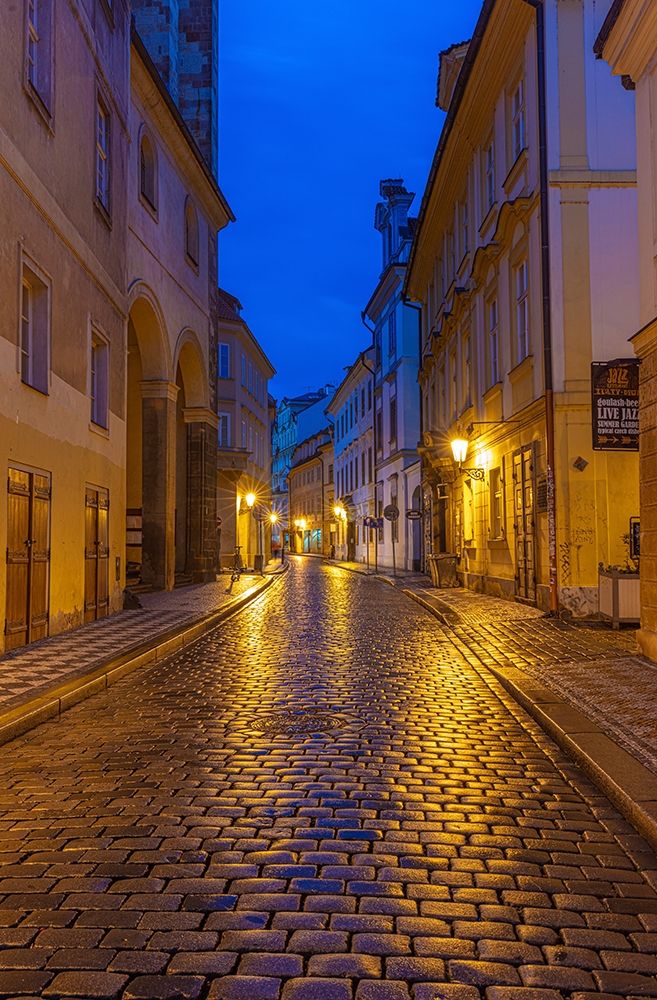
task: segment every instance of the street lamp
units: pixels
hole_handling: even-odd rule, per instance
[[[466,439],[456,438],[451,441],[451,447],[455,463],[458,465],[459,472],[465,473],[472,479],[482,481],[485,479],[485,470],[483,467],[463,468],[463,464],[466,460],[469,443]]]

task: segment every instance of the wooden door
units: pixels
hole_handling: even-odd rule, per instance
[[[107,490],[87,486],[85,494],[85,623],[108,615],[109,604],[108,582],[108,559],[109,555],[108,536],[109,495]]]
[[[8,651],[47,636],[48,627],[50,494],[50,478],[46,474],[12,468],[8,470],[6,586],[5,647]]]
[[[514,504],[514,525],[516,549],[516,572],[517,594],[520,598],[536,603],[536,566],[534,501],[535,493],[534,448],[530,444],[514,453],[513,458]]]

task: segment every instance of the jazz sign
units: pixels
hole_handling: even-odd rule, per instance
[[[639,451],[639,365],[637,360],[630,359],[626,360],[621,359],[604,363],[592,363],[591,369],[592,395],[592,445],[594,450],[620,450]]]

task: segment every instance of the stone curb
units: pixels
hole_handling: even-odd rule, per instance
[[[395,580],[383,574],[372,571],[368,572],[366,568],[360,569],[337,562],[326,557],[321,557],[327,565],[331,565],[338,569],[354,574],[363,576],[381,581],[395,587]]]
[[[585,715],[550,689],[517,668],[501,668],[482,661],[467,647],[461,648],[460,642],[450,634],[450,627],[443,615],[410,589],[401,591],[436,617],[446,629],[446,633],[454,645],[468,660],[483,675],[487,672],[493,675],[506,691],[582,769],[647,841],[657,851],[657,776],[611,738]]]
[[[215,611],[164,631],[153,641],[140,643],[107,660],[89,672],[62,683],[14,708],[0,713],[0,746],[24,734],[47,720],[61,716],[63,712],[89,697],[102,691],[111,685],[139,668],[159,662],[178,649],[196,642],[202,636],[238,613],[255,600],[287,572],[287,567],[276,571]]]

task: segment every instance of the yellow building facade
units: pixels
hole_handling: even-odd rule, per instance
[[[613,5],[596,41],[595,53],[605,60],[617,77],[617,88],[635,88],[636,104],[637,178],[639,213],[638,245],[639,249],[638,271],[640,279],[640,314],[635,329],[628,323],[626,331],[640,360],[640,462],[641,628],[638,634],[639,642],[645,654],[657,661],[657,267],[657,128],[654,121],[654,110],[657,100],[657,8],[648,0],[624,0]]]
[[[409,297],[423,306],[421,363],[423,490],[429,524],[427,551],[454,553],[462,583],[475,589],[581,615],[598,612],[598,567],[625,563],[629,518],[638,513],[638,461],[636,453],[593,450],[590,364],[627,357],[627,315],[636,310],[636,175],[630,134],[634,124],[632,95],[612,93],[612,83],[586,43],[606,12],[590,0],[532,6],[520,0],[485,2],[472,41],[442,53],[437,102],[448,113],[423,199],[405,286]],[[457,459],[451,445],[464,441]]]
[[[212,288],[216,285],[216,234],[231,218],[227,204],[139,39],[131,33],[127,3],[95,4],[92,22],[85,2],[64,3],[38,5],[43,16],[37,32],[30,20],[37,5],[19,2],[3,10],[0,57],[0,205],[0,462],[7,485],[0,496],[0,550],[7,555],[0,566],[0,650],[15,648],[121,610],[126,583],[172,588],[177,573],[199,580],[214,575],[216,478],[205,474],[207,453],[216,465],[216,408],[209,372],[217,362]]]

